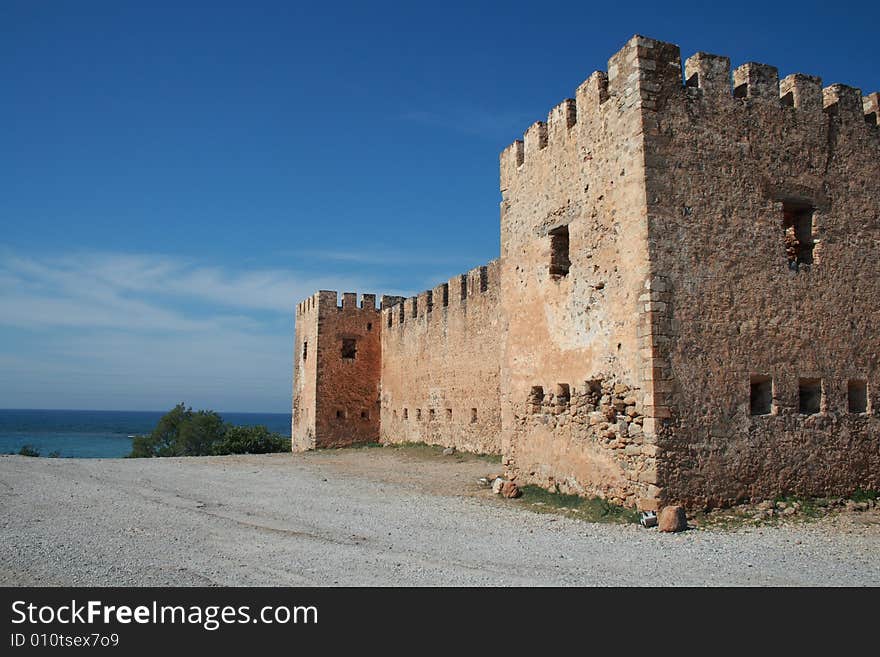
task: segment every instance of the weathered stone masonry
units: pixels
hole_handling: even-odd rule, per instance
[[[427,442],[479,453],[499,453],[501,429],[500,376],[499,366],[503,332],[500,304],[500,269],[497,260],[410,299],[383,314],[382,353],[381,438],[383,442]]]
[[[364,440],[421,441],[475,451],[501,452],[508,472],[519,480],[650,509],[672,502],[708,506],[783,494],[847,494],[858,488],[880,488],[880,356],[880,137],[877,126],[878,96],[799,74],[780,80],[774,67],[749,62],[731,72],[729,59],[699,52],[682,64],[677,46],[636,36],[599,71],[501,154],[501,258],[411,299],[383,298],[382,310],[337,308],[336,293],[321,292],[297,306],[293,449]],[[359,345],[355,360],[341,359],[343,333]],[[306,341],[317,359],[301,358]],[[366,316],[374,317],[372,332],[363,328]]]

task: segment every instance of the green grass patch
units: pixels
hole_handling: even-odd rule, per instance
[[[364,443],[355,443],[349,446],[345,447],[341,447],[338,449],[365,449],[382,448],[384,444],[377,442],[368,442]]]
[[[442,455],[445,447],[441,445],[433,445],[422,442],[403,442],[401,443],[388,443],[385,447],[395,449],[417,457],[432,457],[439,456],[446,459],[453,459],[458,462],[479,460],[499,466],[501,465],[501,454],[482,454],[456,450],[455,454],[451,456]]]
[[[778,496],[773,500],[775,504],[784,503],[789,507],[796,503],[800,505],[796,515],[801,519],[810,519],[817,518],[824,515],[824,509],[829,505],[829,500],[822,498],[814,498],[785,495],[783,496]],[[778,521],[778,518],[773,519]]]
[[[384,446],[387,448],[397,450],[415,456],[442,456],[444,447],[437,445],[432,445],[422,442],[402,442],[400,443],[389,443]]]
[[[521,486],[522,496],[519,501],[535,512],[558,514],[590,522],[634,523],[639,521],[639,514],[635,510],[613,504],[600,498],[592,497],[585,497],[549,491],[539,486],[533,485]]]
[[[880,494],[877,490],[863,490],[859,488],[848,498],[855,502],[866,502],[870,500],[877,501]]]

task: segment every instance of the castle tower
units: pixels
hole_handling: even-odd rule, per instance
[[[375,303],[375,295],[364,293],[359,306],[356,293],[343,293],[341,305],[337,305],[337,291],[320,291],[297,305],[295,331],[292,435],[292,450],[297,451],[375,441],[379,438],[379,400],[381,355],[381,317]]]
[[[880,486],[880,367],[876,301],[880,288],[880,134],[877,123],[878,96],[799,73],[781,79],[775,66],[750,62],[731,70],[729,58],[698,52],[683,63],[676,45],[636,35],[598,72],[500,154],[502,307],[508,323],[502,363],[502,449],[507,467],[522,481],[651,509],[673,502],[705,507],[781,495],[843,495]]]

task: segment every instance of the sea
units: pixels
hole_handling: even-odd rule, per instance
[[[127,456],[131,452],[132,438],[136,435],[149,433],[166,411],[97,411],[75,410],[30,410],[0,409],[0,454],[18,453],[23,446],[28,445],[40,452],[41,457],[56,453],[61,457],[84,458],[115,458]],[[249,413],[219,412],[224,421],[237,425],[264,425],[270,430],[286,436],[290,435],[291,417],[290,413]]]

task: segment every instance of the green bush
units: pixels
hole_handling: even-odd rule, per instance
[[[23,445],[19,451],[18,454],[22,456],[35,457],[41,456],[39,450],[30,445]]]
[[[214,445],[214,454],[218,455],[247,453],[254,454],[271,453],[291,450],[290,440],[277,433],[271,432],[264,425],[252,426],[244,426],[226,425],[226,431],[223,439]]]
[[[195,411],[181,403],[162,417],[153,431],[149,435],[135,436],[129,457],[198,456],[249,453],[254,454],[290,451],[290,440],[270,431],[263,425],[253,427],[232,425],[223,422],[222,417],[214,411],[204,410]]]

